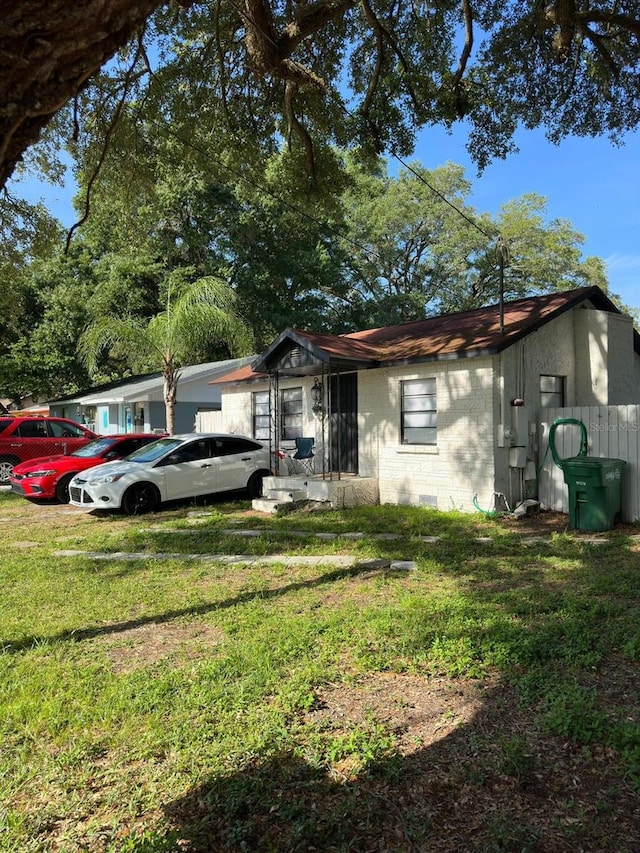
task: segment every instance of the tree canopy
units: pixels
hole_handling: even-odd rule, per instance
[[[181,365],[199,362],[211,343],[226,346],[229,356],[249,355],[252,351],[251,334],[234,311],[236,299],[234,293],[225,282],[211,277],[202,278],[190,284],[184,281],[183,276],[178,271],[169,277],[165,309],[146,322],[130,314],[119,316],[104,314],[87,327],[80,338],[78,349],[80,356],[89,368],[96,369],[104,349],[125,356],[141,371],[160,367],[163,377],[163,391],[166,413],[166,427],[169,434],[174,434],[175,406]],[[172,292],[175,287],[178,295]]]
[[[256,167],[249,178],[214,167],[208,160],[171,163],[172,146],[158,145],[137,159],[135,169],[125,169],[113,151],[93,189],[92,214],[64,252],[64,239],[56,228],[26,229],[15,219],[16,234],[5,228],[7,263],[0,265],[0,293],[8,293],[4,334],[0,336],[0,395],[16,399],[29,392],[56,396],[165,365],[164,355],[141,343],[157,331],[161,339],[171,317],[168,363],[182,364],[226,358],[249,349],[222,332],[214,310],[201,317],[196,303],[181,296],[206,287],[214,307],[238,318],[237,328],[249,331],[253,351],[262,351],[286,326],[340,334],[496,302],[501,291],[509,299],[551,289],[593,284],[608,288],[603,263],[598,258],[581,259],[583,238],[568,221],[548,219],[545,198],[531,194],[507,201],[496,215],[479,212],[470,204],[471,185],[460,166],[450,163],[431,171],[414,162],[393,175],[382,157],[365,166],[349,154],[336,152],[323,168],[332,172],[331,192],[321,192],[315,183],[302,184],[296,159],[280,151],[268,158],[258,181]],[[78,359],[77,345],[88,327],[93,329],[93,358]],[[497,260],[498,234],[504,250],[502,278]],[[170,301],[181,310],[165,311]]]
[[[365,152],[411,152],[416,128],[432,124],[450,125],[464,117],[470,122],[470,152],[480,166],[510,150],[516,126],[544,126],[554,141],[568,134],[621,136],[640,119],[640,5],[638,0],[558,0],[549,3],[481,0],[398,3],[387,0],[319,0],[292,4],[283,0],[219,0],[173,3],[145,0],[6,0],[0,9],[0,184],[4,184],[22,155],[65,104],[72,104],[57,124],[57,132],[74,143],[84,134],[101,134],[104,140],[129,103],[136,122],[153,115],[179,123],[197,117],[200,137],[210,140],[222,127],[240,143],[267,145],[286,138],[302,152],[309,172],[316,170],[318,148],[324,145],[354,146]],[[120,51],[118,61],[106,63]]]

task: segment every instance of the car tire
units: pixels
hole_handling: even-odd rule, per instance
[[[160,505],[160,495],[156,487],[151,483],[138,483],[129,487],[122,497],[121,508],[126,515],[137,515],[152,512]]]
[[[247,491],[250,498],[257,498],[262,497],[263,491],[263,484],[264,472],[254,472],[250,477],[247,486]]]
[[[55,490],[55,498],[57,502],[63,504],[68,503],[70,499],[69,490],[69,486],[71,479],[75,476],[74,472],[69,474],[65,475],[57,482]]]
[[[10,476],[14,467],[21,461],[17,458],[12,456],[2,456],[0,459],[0,485],[8,485]]]

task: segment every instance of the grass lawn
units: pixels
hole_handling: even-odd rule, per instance
[[[4,853],[219,851],[591,851],[640,852],[640,543],[632,527],[591,538],[557,531],[533,540],[531,523],[389,506],[332,512],[295,512],[279,517],[255,516],[246,501],[181,506],[140,518],[89,515],[66,506],[36,506],[4,491],[0,496],[0,849]]]

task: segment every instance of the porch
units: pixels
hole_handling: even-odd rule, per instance
[[[295,474],[265,477],[263,484],[263,497],[252,500],[252,507],[257,511],[273,514],[298,502],[312,501],[336,509],[365,505],[375,505],[379,503],[379,489],[377,479],[359,477],[355,475],[343,475],[339,477],[329,478],[320,474],[309,475]]]

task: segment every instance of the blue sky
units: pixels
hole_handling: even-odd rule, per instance
[[[640,309],[640,191],[638,176],[640,169],[639,134],[629,134],[623,146],[615,146],[607,139],[570,138],[556,146],[547,141],[542,131],[521,132],[517,137],[519,152],[489,166],[480,177],[465,148],[465,135],[459,131],[450,136],[440,129],[426,129],[420,137],[414,156],[426,167],[433,168],[449,160],[463,166],[474,190],[469,202],[480,212],[495,213],[504,202],[532,191],[548,198],[548,219],[566,219],[585,237],[583,256],[596,255],[605,260],[611,289],[631,308]]]
[[[451,135],[438,128],[431,128],[421,132],[412,160],[417,160],[430,170],[449,161],[462,165],[474,190],[469,201],[478,212],[495,213],[503,203],[527,192],[536,192],[548,199],[548,219],[563,218],[569,220],[575,229],[585,236],[583,256],[597,255],[605,261],[612,292],[618,294],[629,308],[640,309],[640,183],[637,176],[640,171],[639,134],[629,134],[625,146],[615,146],[606,139],[567,139],[557,146],[548,143],[542,131],[521,132],[516,138],[520,151],[490,165],[480,177],[465,148],[466,138],[462,128]],[[68,227],[75,219],[70,201],[74,188],[71,184],[66,188],[44,185],[31,179],[15,184],[9,184],[9,189],[33,201],[42,199],[52,213]]]

